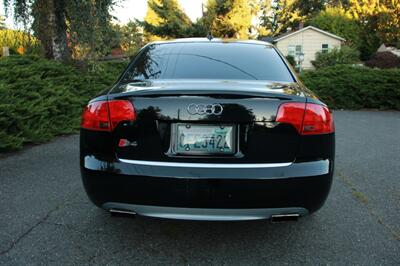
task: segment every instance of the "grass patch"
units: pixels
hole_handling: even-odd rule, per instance
[[[354,198],[360,202],[364,204],[367,204],[368,202],[368,198],[365,194],[358,190],[350,180],[349,178],[339,173],[340,174],[338,174],[342,181],[349,187]]]
[[[368,199],[362,192],[355,190],[357,189],[352,189],[352,193],[355,198],[360,202],[364,204],[367,204],[368,203]]]

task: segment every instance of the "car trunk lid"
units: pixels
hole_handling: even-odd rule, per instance
[[[298,85],[291,83],[286,83],[243,81],[196,81],[172,80],[166,81],[137,82],[118,86],[109,95],[109,99],[122,99],[129,100],[133,105],[137,114],[136,120],[132,123],[123,123],[117,127],[114,133],[117,157],[125,159],[157,161],[210,162],[262,163],[269,162],[289,162],[294,161],[299,141],[299,136],[295,129],[289,125],[282,125],[275,122],[277,110],[282,103],[289,102],[305,102],[307,92],[301,89]],[[199,131],[199,126],[224,127],[231,127],[233,142],[232,153],[217,152],[178,153],[176,147],[177,135],[179,131],[179,126],[192,127]],[[134,144],[118,147],[121,139]]]

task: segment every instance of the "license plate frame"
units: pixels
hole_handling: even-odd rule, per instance
[[[172,128],[172,141],[171,145],[173,152],[178,155],[201,155],[208,156],[206,155],[223,156],[230,156],[236,153],[237,132],[236,125],[232,124],[206,124],[184,123],[175,123]],[[228,128],[230,129],[230,137],[231,141],[228,145],[231,147],[228,151],[224,150],[224,151],[219,150],[219,151],[215,149],[211,151],[203,150],[183,150],[177,145],[180,145],[180,140],[179,140],[181,129],[182,127],[188,130],[190,130],[186,128],[189,126],[191,130],[192,129],[197,128],[212,128],[210,129]]]

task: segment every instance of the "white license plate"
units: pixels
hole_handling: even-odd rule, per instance
[[[231,125],[206,125],[184,124],[177,124],[175,152],[182,154],[230,154],[234,153],[234,127]]]

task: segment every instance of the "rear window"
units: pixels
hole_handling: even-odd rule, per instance
[[[288,69],[274,48],[268,45],[236,43],[215,43],[217,42],[203,43],[176,43],[154,44],[147,47],[138,55],[121,80],[124,82],[147,79],[221,79],[264,80],[286,82],[292,82],[294,81]]]

